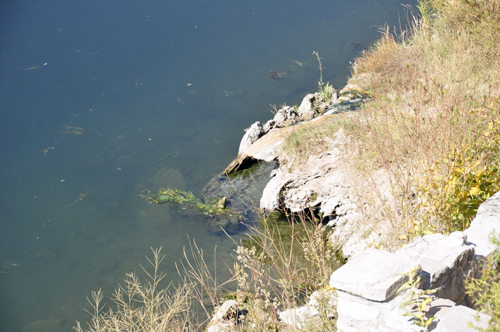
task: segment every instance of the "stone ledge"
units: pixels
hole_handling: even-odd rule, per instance
[[[330,286],[348,293],[362,297],[374,301],[385,301],[394,297],[398,289],[408,280],[408,276],[402,274],[407,272],[414,266],[419,264],[415,261],[406,259],[395,254],[380,250],[370,248],[355,256],[346,264],[333,273],[330,280]]]

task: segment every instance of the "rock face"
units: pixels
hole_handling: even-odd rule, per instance
[[[382,242],[381,238],[390,234],[390,225],[385,222],[374,225],[359,226],[363,221],[363,216],[373,204],[368,204],[381,198],[366,196],[365,202],[359,199],[359,190],[366,186],[364,180],[359,178],[357,173],[345,156],[345,151],[344,147],[346,138],[340,130],[332,137],[325,137],[322,143],[325,148],[326,152],[316,155],[311,155],[306,162],[296,168],[281,167],[275,172],[267,185],[264,189],[260,204],[261,209],[272,211],[281,209],[293,212],[300,212],[311,208],[320,213],[330,226],[334,227],[334,231],[332,243],[342,249],[344,256],[350,256],[368,247],[373,243]],[[287,164],[299,164],[292,160],[280,150],[280,146],[276,147],[270,142],[266,146],[272,146],[281,164],[283,159],[289,159]],[[389,186],[384,173],[378,172],[376,176],[382,192],[389,193],[391,191],[382,189]],[[264,142],[266,135],[246,150],[252,152],[252,156],[257,157],[262,156],[252,150],[266,151],[261,148],[260,142]],[[334,115],[326,115],[307,123],[307,125],[314,125],[314,121],[324,123],[333,120]],[[285,128],[280,130],[287,130],[294,127]]]
[[[475,218],[468,229],[463,232],[455,232],[447,236],[435,234],[417,238],[399,250],[393,253],[375,249],[368,249],[355,255],[343,266],[331,275],[329,289],[336,289],[336,300],[332,304],[332,311],[337,311],[337,327],[339,332],[413,332],[418,330],[412,316],[403,316],[406,312],[411,311],[411,305],[399,308],[405,297],[404,293],[397,295],[395,290],[409,278],[400,274],[409,272],[411,266],[418,266],[421,279],[418,288],[422,290],[431,289],[437,290],[427,309],[426,318],[434,317],[433,323],[428,326],[428,331],[443,332],[473,332],[478,330],[470,327],[469,322],[478,328],[487,328],[490,317],[465,306],[466,302],[463,279],[471,272],[472,264],[499,249],[485,240],[492,233],[500,234],[500,191],[481,205]],[[285,323],[300,328],[300,322],[317,319],[317,315],[310,303],[305,306],[283,312],[280,316]]]
[[[463,232],[455,232],[447,236],[440,234],[435,234],[417,238],[395,253],[404,259],[412,259],[418,262],[422,267],[422,288],[427,289],[433,289],[437,290],[436,295],[438,297],[453,300],[451,301],[462,303],[465,297],[464,288],[464,280],[466,271],[469,263],[474,255],[474,248],[467,245],[467,235]]]
[[[353,179],[357,177],[353,168],[344,157],[345,153],[344,148],[346,138],[340,130],[334,137],[325,137],[322,142],[326,152],[318,155],[311,155],[307,161],[296,168],[282,165],[294,165],[294,156],[287,156],[283,149],[284,140],[292,133],[305,128],[312,129],[316,126],[322,126],[334,122],[338,113],[355,110],[368,96],[356,86],[349,85],[337,94],[330,86],[324,87],[324,92],[306,95],[299,107],[286,106],[276,112],[275,117],[262,126],[259,122],[254,123],[246,132],[240,145],[238,156],[223,172],[227,174],[243,170],[259,160],[264,161],[276,160],[281,167],[272,173],[272,177],[264,190],[260,203],[261,209],[269,211],[282,210],[297,212],[312,208],[329,221],[329,225],[335,227],[334,242],[339,248],[343,246],[343,255],[349,256],[366,248],[371,244],[379,242],[391,225],[367,225],[367,229],[360,231],[358,224],[361,220],[369,201],[375,199],[370,197],[365,201],[359,201],[355,192],[356,188],[363,187],[363,183],[353,183]],[[380,181],[384,185],[384,174],[380,174]]]
[[[230,174],[244,169],[250,165],[256,160],[262,160],[269,161],[276,158],[278,154],[270,155],[265,159],[255,158],[247,150],[251,145],[267,134],[272,132],[277,129],[288,127],[297,123],[308,121],[316,117],[326,111],[329,107],[335,103],[337,96],[333,88],[328,87],[331,97],[327,99],[319,93],[311,94],[306,95],[298,108],[289,106],[285,106],[276,112],[274,118],[266,122],[264,126],[258,121],[253,124],[248,128],[240,144],[237,158],[225,169],[224,174]],[[279,138],[275,145],[280,145]],[[270,141],[269,136],[265,140]],[[283,133],[277,136],[283,136]]]
[[[303,210],[308,207],[321,205],[322,212],[330,215],[338,204],[320,204],[328,202],[328,199],[322,199],[324,195],[331,196],[340,197],[344,196],[343,188],[339,188],[339,184],[344,183],[338,161],[343,152],[336,145],[343,139],[340,132],[336,141],[331,141],[327,138],[325,144],[330,144],[332,147],[328,152],[309,161],[306,168],[302,169],[292,170],[281,168],[277,171],[264,190],[263,196],[261,200],[261,208],[271,211],[281,208],[286,208],[293,212],[298,212]],[[258,143],[255,148],[259,148]],[[340,187],[346,187],[341,184]],[[334,174],[339,176],[331,176]],[[258,155],[254,153],[251,155]]]
[[[464,279],[471,270],[471,264],[499,249],[485,240],[492,233],[500,233],[500,191],[481,205],[475,218],[468,229],[463,232],[455,232],[447,236],[435,234],[417,238],[396,252],[380,254],[379,250],[369,249],[354,256],[348,263],[332,274],[329,285],[338,289],[338,317],[337,326],[339,332],[390,331],[414,331],[415,326],[410,318],[401,315],[406,311],[398,308],[403,301],[403,295],[389,296],[380,301],[383,296],[374,296],[372,289],[385,288],[388,295],[392,293],[393,285],[387,281],[395,278],[394,274],[396,267],[412,261],[421,266],[421,281],[419,289],[436,289],[436,298],[431,302],[428,317],[432,316],[437,317],[429,327],[428,331],[464,332],[478,331],[468,326],[469,321],[479,328],[487,328],[489,317],[479,313],[479,321],[475,320],[476,311],[462,305],[466,303],[464,283]],[[365,280],[382,280],[374,287],[366,284]],[[392,269],[386,268],[389,261]]]
[[[417,261],[393,254],[386,251],[372,249],[368,249],[363,252],[355,256],[346,264],[333,273],[330,280],[329,286],[363,298],[368,300],[382,302],[392,298],[396,295],[396,291],[408,280],[408,276],[402,274],[407,272],[414,266],[419,265]],[[358,272],[363,271],[363,273]]]
[[[244,151],[251,145],[267,132],[268,131],[265,132],[260,122],[258,121],[257,121],[248,128],[240,143],[238,154],[239,155],[243,154]]]

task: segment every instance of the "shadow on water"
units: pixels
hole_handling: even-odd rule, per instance
[[[263,122],[272,117],[270,104],[299,104],[304,95],[316,90],[320,72],[313,51],[318,51],[322,58],[324,79],[339,89],[345,84],[349,62],[377,36],[375,25],[398,25],[398,10],[402,13],[401,1],[342,1],[320,0],[312,3],[296,0],[263,1],[187,1],[177,2],[131,1],[88,1],[83,3],[44,0],[37,2],[1,2],[2,34],[0,41],[0,186],[1,212],[0,237],[0,331],[67,331],[78,320],[85,321],[86,296],[100,287],[107,297],[127,272],[138,270],[151,248],[162,247],[167,256],[162,266],[170,278],[177,279],[174,263],[180,259],[188,235],[209,253],[217,243],[220,259],[230,260],[233,244],[225,235],[212,232],[202,220],[177,213],[172,207],[151,204],[140,196],[144,191],[167,187],[188,191],[202,198],[206,184],[224,169],[236,155],[243,130],[257,120]],[[275,81],[267,76],[270,71],[287,72],[283,80]]]

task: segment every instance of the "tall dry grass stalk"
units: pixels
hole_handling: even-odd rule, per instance
[[[213,267],[208,266],[203,250],[199,248],[194,240],[189,242],[190,253],[186,253],[186,248],[184,248],[184,260],[176,265],[179,276],[186,278],[189,284],[193,285],[189,290],[190,296],[198,304],[197,308],[205,314],[204,318],[197,322],[197,325],[202,326],[208,323],[213,314],[212,310],[220,304],[224,294],[229,289],[235,288],[233,284],[237,278],[233,275],[223,281],[219,281],[219,270],[217,266],[217,254],[216,256],[217,245],[214,249],[214,254],[211,260],[213,260]]]
[[[248,238],[237,245],[236,254],[233,272],[238,282],[238,288],[232,297],[244,304],[242,308],[247,310],[245,331],[275,330],[284,326],[277,317],[279,312],[288,309],[293,309],[307,301],[310,294],[314,291],[328,289],[328,281],[333,271],[341,265],[335,251],[328,241],[328,229],[318,220],[308,220],[304,214],[295,218],[279,222],[272,216],[261,221],[259,228],[250,227]],[[335,308],[325,305],[323,318],[315,324],[327,328],[333,328],[334,323],[331,319],[334,314]]]
[[[104,296],[101,290],[92,293],[92,299],[88,299],[92,309],[88,312],[90,319],[85,330],[78,321],[74,330],[78,332],[113,332],[136,331],[146,332],[185,331],[189,328],[192,315],[190,292],[192,285],[185,282],[174,288],[170,283],[165,289],[159,284],[166,276],[158,269],[164,257],[160,254],[161,249],[152,249],[154,259],[146,258],[152,267],[152,271],[140,266],[147,276],[147,281],[143,283],[135,273],[127,273],[124,284],[119,286],[111,298],[114,306],[105,310],[105,306],[102,302]]]

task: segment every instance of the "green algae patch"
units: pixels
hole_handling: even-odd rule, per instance
[[[219,201],[225,200],[225,198],[211,200],[210,204],[204,203],[197,198],[191,193],[182,191],[174,188],[161,188],[157,193],[153,193],[149,195],[149,201],[153,203],[164,203],[171,202],[180,204],[185,205],[202,214],[221,214],[230,212],[230,210],[226,208],[225,204],[219,204]]]
[[[158,204],[165,203],[173,203],[181,214],[192,216],[204,217],[208,222],[209,227],[216,231],[220,230],[220,228],[234,228],[244,219],[243,215],[236,213],[227,207],[227,201],[226,197],[208,197],[205,203],[191,193],[182,191],[174,188],[161,188],[158,192],[150,193],[147,197],[149,202]]]

